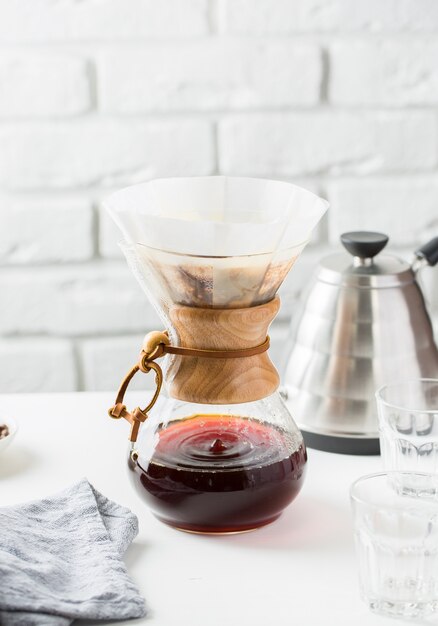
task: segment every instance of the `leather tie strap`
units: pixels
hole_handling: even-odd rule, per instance
[[[270,339],[268,335],[263,343],[250,348],[231,350],[214,350],[178,347],[168,345],[163,348],[165,354],[171,354],[175,355],[205,358],[217,358],[221,359],[238,358],[250,357],[264,352],[268,350],[270,346]]]
[[[115,404],[108,410],[109,416],[115,419],[125,418],[131,425],[130,438],[131,444],[136,442],[140,426],[148,417],[148,413],[157,401],[163,382],[163,376],[161,368],[154,360],[168,354],[201,358],[227,359],[234,358],[243,358],[260,354],[268,350],[270,345],[270,339],[268,335],[264,342],[254,347],[232,350],[197,349],[170,345],[169,338],[166,332],[153,331],[145,336],[139,362],[129,371],[123,380],[118,391]],[[123,402],[125,393],[133,377],[140,370],[145,373],[155,370],[156,389],[150,402],[144,409],[136,408],[130,413]]]

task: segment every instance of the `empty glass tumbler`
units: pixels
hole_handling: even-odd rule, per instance
[[[377,391],[376,396],[379,420],[381,452],[385,470],[399,470],[405,472],[417,472],[438,473],[438,380],[432,379],[418,379],[384,386]]]
[[[414,619],[421,619],[438,611],[438,480],[436,475],[414,474],[418,483],[424,486],[421,490],[408,495],[398,488],[401,475],[398,471],[364,476],[353,484],[350,492],[354,518],[355,543],[358,558],[361,595],[372,611],[389,616]]]

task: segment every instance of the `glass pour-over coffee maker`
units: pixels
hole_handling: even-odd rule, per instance
[[[131,424],[129,462],[131,479],[138,493],[162,522],[182,530],[203,533],[232,533],[250,530],[274,521],[301,490],[307,456],[302,436],[277,391],[280,379],[267,353],[269,346],[268,327],[280,308],[277,290],[307,242],[311,232],[327,208],[327,203],[308,191],[288,183],[244,178],[207,177],[157,180],[123,189],[108,198],[106,206],[124,234],[123,248],[129,264],[164,322],[165,330],[147,334],[139,360],[123,381],[109,415],[124,418]],[[156,390],[147,408],[128,411],[123,397],[131,379],[138,371],[155,374]],[[152,409],[163,384],[167,399]]]

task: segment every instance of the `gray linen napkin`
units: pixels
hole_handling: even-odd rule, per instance
[[[0,625],[5,626],[68,626],[74,619],[105,620],[119,620],[144,616],[146,611],[144,601],[127,573],[122,557],[126,549],[138,533],[137,517],[128,509],[109,500],[94,489],[86,479],[82,480],[53,497],[14,506],[0,508]]]

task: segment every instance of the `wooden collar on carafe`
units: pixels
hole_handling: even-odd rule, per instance
[[[152,331],[145,336],[139,361],[126,375],[118,391],[115,404],[109,411],[109,415],[115,419],[124,418],[131,424],[130,442],[136,441],[141,423],[147,419],[148,413],[157,401],[163,382],[162,369],[155,360],[166,355],[173,355],[167,372],[169,396],[180,400],[205,404],[233,404],[258,400],[268,396],[278,388],[279,382],[278,374],[267,353],[270,343],[267,330],[279,307],[279,298],[277,296],[269,302],[253,307],[238,309],[207,309],[175,305],[169,310],[169,317],[182,345],[172,346],[166,331]],[[129,412],[123,402],[124,396],[131,380],[138,371],[149,373],[152,369],[155,373],[156,388],[150,403],[143,409],[138,407]]]

